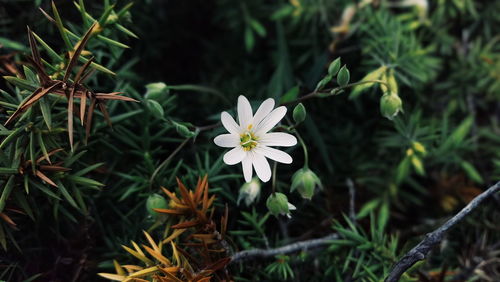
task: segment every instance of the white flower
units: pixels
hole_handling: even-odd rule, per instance
[[[221,112],[221,120],[223,125],[230,134],[224,134],[217,136],[214,140],[215,144],[221,147],[229,148],[233,148],[224,155],[223,159],[226,164],[230,165],[234,165],[240,162],[242,163],[244,177],[246,182],[250,182],[253,174],[252,165],[255,170],[258,177],[264,182],[270,181],[271,175],[271,169],[266,158],[282,163],[288,164],[292,163],[292,157],[288,154],[284,152],[270,147],[275,146],[289,147],[297,144],[297,140],[293,135],[279,132],[273,133],[268,132],[285,116],[287,109],[283,105],[273,110],[275,103],[274,99],[270,98],[264,101],[254,115],[248,99],[241,95],[238,98],[237,109],[239,126],[228,112]]]
[[[244,183],[240,189],[239,194],[237,201],[238,206],[240,202],[240,201],[244,199],[246,206],[250,206],[260,195],[261,187],[260,180],[259,182],[258,178],[255,177],[249,182]]]

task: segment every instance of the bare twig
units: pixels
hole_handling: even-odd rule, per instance
[[[302,241],[297,242],[277,248],[271,249],[257,249],[241,251],[234,254],[231,259],[231,263],[234,263],[252,259],[270,257],[275,256],[281,254],[285,254],[317,248],[329,244],[333,240],[339,238],[338,234],[334,233],[321,238]]]
[[[486,190],[475,198],[458,213],[433,232],[427,234],[423,240],[400,259],[393,267],[391,271],[385,280],[387,282],[393,282],[398,281],[402,274],[418,261],[425,259],[428,252],[444,238],[444,236],[449,229],[459,222],[481,204],[485,200],[500,190],[500,182],[498,182]]]

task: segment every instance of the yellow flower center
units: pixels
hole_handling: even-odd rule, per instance
[[[240,144],[245,151],[249,151],[257,146],[258,142],[257,141],[258,139],[251,131],[248,131],[243,134],[240,135]],[[253,127],[252,126],[251,123],[248,127],[249,130]]]

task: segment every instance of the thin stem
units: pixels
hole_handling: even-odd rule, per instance
[[[274,162],[273,164],[272,181],[272,194],[274,197],[276,190],[276,174],[277,166],[277,162]]]
[[[340,87],[328,89],[324,91],[314,91],[292,101],[279,104],[284,106],[296,104],[305,100],[313,98],[322,96],[323,97],[328,97],[334,95],[330,91],[336,90],[340,90],[359,85],[370,83],[378,83],[386,85],[389,89],[389,85],[385,82],[381,80],[369,80],[365,81],[361,81],[345,85]],[[195,126],[200,132],[210,130],[221,126],[222,125],[221,121],[213,124],[205,126]],[[170,88],[174,89],[171,86]]]
[[[304,155],[304,168],[308,168],[309,159],[308,155],[308,151],[305,143],[301,136],[298,132],[297,130],[294,130],[295,135],[296,133],[297,138],[303,149]]]
[[[373,83],[379,83],[385,85],[389,88],[389,86],[385,81],[379,80],[368,80],[364,81],[360,81],[342,86],[334,88],[323,90],[325,91],[314,91],[303,96],[295,100],[280,104],[283,105],[291,105],[296,104],[305,100],[313,98],[322,96],[323,97],[327,97],[332,96],[335,91],[341,90],[352,87],[364,84]]]
[[[220,122],[218,122],[216,123],[204,126],[196,126],[196,129],[200,132],[210,130],[221,126],[223,124]]]
[[[190,139],[191,138],[187,138],[160,164],[155,170],[151,176],[149,180],[149,187],[151,188],[153,184],[153,182],[155,178],[161,169],[170,162],[175,155],[185,146]]]

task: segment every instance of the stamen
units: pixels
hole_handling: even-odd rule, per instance
[[[254,136],[251,132],[248,131],[243,134],[240,135],[240,144],[245,151],[249,151],[257,146],[258,142],[257,143],[258,138]],[[249,127],[251,126],[250,124]]]

